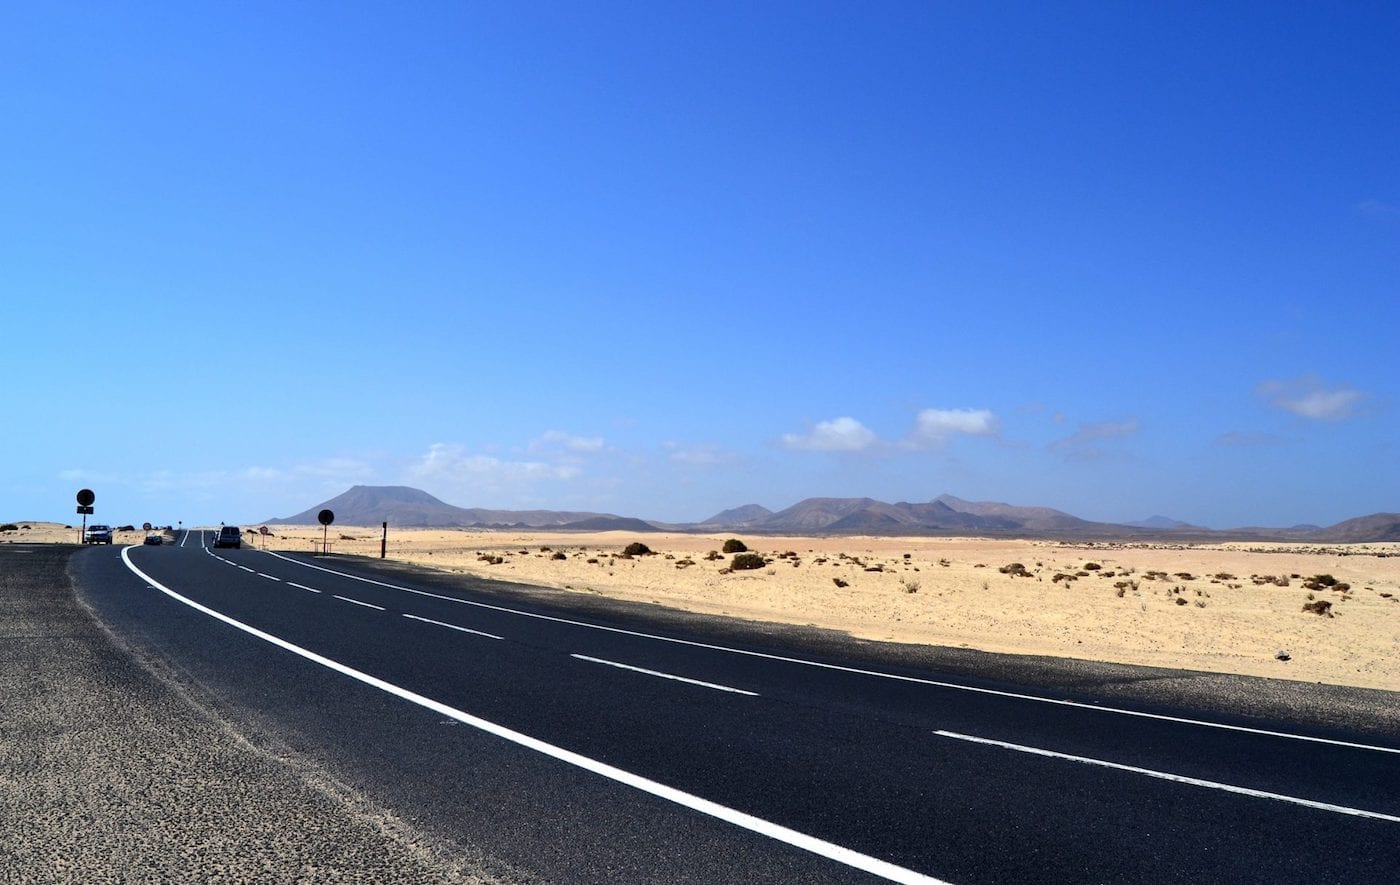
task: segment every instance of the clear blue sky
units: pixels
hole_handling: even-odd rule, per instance
[[[292,514],[357,484],[412,484],[459,506],[596,510],[680,522],[748,502],[778,509],[813,495],[925,501],[939,494],[1057,507],[1090,519],[1129,520],[1158,514],[1218,527],[1331,522],[1400,505],[1400,8],[1394,4],[1194,3],[32,3],[5,4],[0,24],[0,519],[72,520],[75,490],[91,486],[104,522],[245,522]]]

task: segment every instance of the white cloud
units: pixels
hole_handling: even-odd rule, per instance
[[[534,480],[568,480],[580,475],[579,467],[569,464],[552,464],[538,460],[518,461],[505,460],[493,456],[467,454],[461,445],[437,443],[430,446],[429,451],[408,470],[409,475],[418,480],[475,481],[487,481],[495,483],[511,483]]]
[[[530,442],[528,448],[531,452],[563,449],[575,453],[596,453],[605,450],[605,442],[603,438],[597,436],[587,437],[570,434],[555,430],[549,430]]]
[[[818,422],[808,434],[783,434],[782,447],[794,451],[847,452],[860,451],[871,447],[878,441],[876,435],[854,418],[839,417],[830,421]]]
[[[1363,392],[1343,386],[1330,387],[1314,376],[1305,376],[1297,379],[1267,380],[1258,385],[1257,392],[1273,406],[1310,420],[1339,421],[1350,417],[1365,396]]]
[[[975,436],[996,436],[999,431],[999,421],[989,409],[936,409],[930,408],[922,410],[917,414],[914,428],[906,438],[906,445],[916,448],[928,448],[942,445],[952,437],[960,435]]]

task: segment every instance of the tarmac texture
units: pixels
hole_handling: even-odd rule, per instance
[[[250,745],[156,671],[133,659],[75,598],[66,567],[74,547],[7,547],[0,554],[0,878],[7,882],[484,882],[501,880],[481,876],[417,838],[411,827],[271,752]]]

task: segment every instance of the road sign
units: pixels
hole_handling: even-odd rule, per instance
[[[89,489],[81,489],[77,494],[76,499],[78,504],[89,508],[95,502],[95,494]]]
[[[94,513],[94,508],[90,505],[79,505],[76,509],[76,513],[84,515],[90,515]]]
[[[333,523],[334,519],[334,513],[329,509],[322,509],[318,515],[318,520],[323,526],[327,526]]]

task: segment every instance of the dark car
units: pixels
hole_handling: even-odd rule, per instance
[[[87,527],[84,539],[84,544],[104,544],[111,545],[113,542],[113,531],[110,526],[99,524],[92,524]]]
[[[237,548],[241,548],[241,532],[239,528],[235,526],[222,526],[219,530],[215,538],[213,546],[216,548],[228,547]]]
[[[146,534],[143,544],[151,546],[158,546],[163,544],[163,535],[157,532],[150,532]]]

